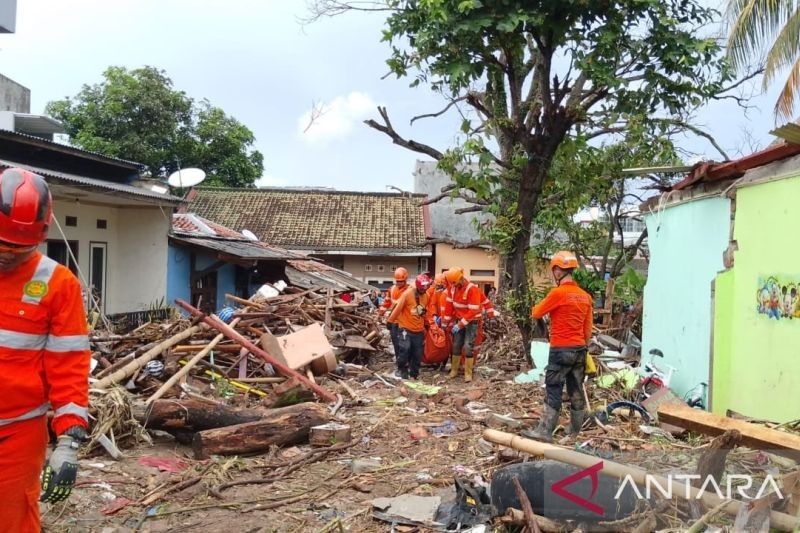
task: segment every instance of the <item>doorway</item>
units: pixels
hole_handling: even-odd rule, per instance
[[[217,271],[213,271],[195,279],[192,284],[191,293],[192,304],[206,314],[216,313],[217,285]]]
[[[90,258],[89,281],[89,286],[100,307],[101,312],[105,313],[106,289],[107,253],[107,243],[103,242],[90,242]],[[88,309],[92,309],[92,302],[88,302]]]

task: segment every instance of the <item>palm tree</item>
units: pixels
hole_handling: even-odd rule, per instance
[[[775,107],[775,116],[792,120],[796,94],[800,89],[800,2],[793,0],[729,0],[727,16],[730,23],[730,31],[728,37],[728,55],[736,71],[743,71],[755,60],[763,63],[764,67],[763,85],[765,89],[775,80],[776,76],[789,67],[789,73]]]

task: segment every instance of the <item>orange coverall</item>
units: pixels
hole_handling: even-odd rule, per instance
[[[88,427],[88,380],[90,356],[86,317],[79,282],[68,269],[36,251],[32,257],[13,271],[0,273],[0,374],[4,392],[0,401],[0,502],[0,529],[17,532],[36,532],[40,530],[39,508],[40,474],[44,464],[47,439],[46,414],[51,408],[55,411],[51,427],[58,436],[72,426]]]
[[[560,285],[552,289],[544,299],[537,305],[533,306],[531,314],[534,319],[540,319],[546,315],[550,314],[550,344],[552,348],[573,347],[585,347],[592,335],[593,309],[591,296],[580,288],[574,281],[563,281]]]

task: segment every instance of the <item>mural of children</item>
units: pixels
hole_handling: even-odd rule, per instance
[[[781,295],[779,285],[775,282],[771,283],[770,299],[768,315],[770,318],[774,318],[779,321],[781,317]]]

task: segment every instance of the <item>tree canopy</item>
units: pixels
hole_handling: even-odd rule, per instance
[[[103,81],[93,85],[85,85],[77,95],[48,103],[46,113],[63,122],[73,144],[84,149],[145,164],[153,175],[164,177],[178,168],[200,167],[210,176],[204,185],[251,187],[263,173],[263,155],[252,147],[256,138],[246,126],[206,100],[196,101],[174,87],[164,71],[148,66],[128,71],[122,67],[109,67],[103,74]]]
[[[544,205],[548,205],[550,182],[570,181],[569,173],[552,173],[555,156],[566,141],[587,145],[605,136],[625,133],[631,120],[654,130],[688,124],[688,114],[708,99],[725,92],[730,73],[716,39],[703,36],[703,28],[717,20],[718,13],[694,0],[539,0],[535,2],[519,0],[390,0],[368,3],[319,0],[313,4],[314,15],[337,14],[350,9],[388,10],[383,40],[391,45],[388,68],[399,77],[412,77],[412,85],[426,85],[449,100],[443,111],[424,115],[433,118],[454,107],[463,114],[461,142],[444,151],[400,134],[384,108],[379,108],[380,120],[367,120],[369,126],[389,136],[394,143],[438,160],[440,167],[451,175],[455,184],[445,192],[473,203],[474,210],[494,214],[495,222],[488,232],[501,255],[504,287],[526,338],[530,332],[527,317],[531,300],[526,264],[534,221]]]

